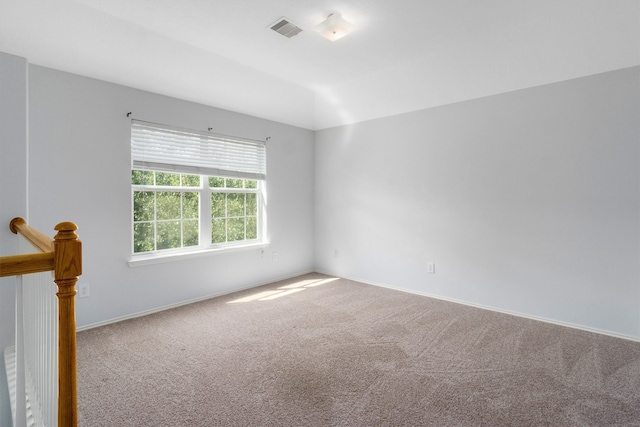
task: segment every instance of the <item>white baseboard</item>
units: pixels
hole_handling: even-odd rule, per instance
[[[370,285],[422,296],[473,307],[509,315],[547,323],[570,328],[632,341],[636,342],[640,342],[640,337],[630,336],[609,331],[560,321],[502,309],[470,302],[414,290],[392,286],[387,284],[377,283],[362,279],[351,277],[339,276],[345,279],[359,282]],[[332,276],[336,276],[331,273],[319,270],[318,273]]]
[[[225,295],[257,287],[307,274],[316,272],[313,270],[309,270],[277,278],[276,278],[251,284],[231,290],[204,296],[175,303],[127,315],[77,327],[76,331],[78,332],[90,329],[144,316],[163,311],[194,303],[203,301]]]
[[[502,309],[498,308],[442,296],[394,286],[383,283],[379,283],[355,277],[338,276],[326,271],[318,270],[309,270],[277,278],[276,278],[247,285],[240,288],[196,298],[136,313],[86,325],[77,328],[77,331],[82,331],[118,322],[143,316],[186,305],[253,288],[315,272],[329,276],[338,277],[359,282],[370,285],[441,300],[514,316],[584,331],[604,335],[636,342],[640,342],[640,337],[630,336],[613,332],[546,318]]]

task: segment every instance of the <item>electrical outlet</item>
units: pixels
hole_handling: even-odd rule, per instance
[[[81,298],[86,298],[90,296],[90,289],[89,284],[85,283],[78,285],[78,297]]]
[[[427,266],[427,272],[433,274],[435,273],[435,263],[428,263]]]
[[[278,254],[277,252],[273,252],[272,255],[272,260],[275,262],[279,261],[278,260]]]

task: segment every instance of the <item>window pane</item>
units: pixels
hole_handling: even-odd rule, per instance
[[[153,185],[153,176],[154,172],[150,171],[136,170],[132,170],[132,185]]]
[[[212,243],[222,243],[226,242],[226,219],[216,219],[212,221],[212,234],[211,239]]]
[[[226,179],[226,188],[243,188],[243,180],[241,179]]]
[[[183,246],[197,246],[199,243],[199,224],[198,220],[187,220],[183,222]]]
[[[192,187],[188,192],[177,188],[173,191],[133,191],[134,253],[149,252],[186,247],[200,246],[201,188],[202,178],[206,178],[210,187],[220,189],[225,192],[212,192],[210,201],[211,215],[211,243],[218,244],[258,239],[259,196],[257,192],[228,193],[224,188],[248,190],[257,190],[260,181],[255,180],[235,179],[153,171],[132,170],[132,185]]]
[[[199,212],[198,193],[194,192],[186,192],[182,194],[183,202],[183,218],[188,219],[199,219]]]
[[[143,221],[154,220],[154,193],[150,192],[134,191],[133,200],[134,207],[134,211],[133,216],[134,222]]]
[[[228,241],[236,241],[245,239],[244,234],[245,236],[244,229],[244,218],[230,218],[228,221]]]
[[[172,173],[156,172],[156,186],[180,186],[180,173]]]
[[[251,194],[246,194],[246,215],[249,216],[256,216],[257,214],[257,195],[254,193],[249,193]]]
[[[209,186],[212,188],[224,188],[224,178],[218,177],[209,177]]]
[[[198,175],[182,175],[182,186],[189,187],[199,187],[200,185],[200,176]]]
[[[154,250],[154,232],[153,223],[144,222],[146,223],[138,223],[134,224],[134,252],[145,252]]]
[[[229,193],[227,196],[227,211],[229,217],[237,217],[245,215],[245,201],[244,194],[238,193]]]
[[[246,221],[246,239],[257,239],[258,235],[257,230],[257,218],[253,217],[254,218],[247,218]]]
[[[226,195],[222,193],[211,194],[211,214],[213,218],[219,218],[226,217]]]
[[[161,220],[180,219],[180,201],[181,197],[179,192],[157,192],[157,219]]]
[[[165,222],[157,222],[157,249],[159,250],[173,248],[177,248],[181,247],[180,230],[181,232],[180,221],[169,221]]]

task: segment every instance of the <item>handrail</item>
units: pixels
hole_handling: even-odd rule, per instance
[[[58,288],[58,350],[59,379],[58,396],[58,427],[77,426],[76,354],[75,296],[77,292],[75,286],[78,280],[78,276],[82,274],[82,257],[81,242],[75,232],[78,227],[72,222],[60,222],[54,229],[58,232],[53,240],[37,230],[29,226],[23,218],[14,218],[10,224],[11,231],[15,234],[20,234],[42,252],[31,254],[0,257],[0,277],[54,270],[54,281]]]
[[[10,222],[10,230],[15,234],[19,233],[33,245],[42,252],[51,252],[54,250],[53,246],[52,239],[43,233],[28,225],[26,221],[23,218],[17,217]]]
[[[54,270],[54,249],[53,240],[44,234],[28,225],[24,219],[17,217],[10,222],[10,230],[15,234],[19,233],[34,246],[42,252],[40,253],[9,256],[0,257],[0,277],[4,277],[25,274],[36,273]]]
[[[54,269],[54,252],[46,252],[44,253],[40,253],[0,257],[0,277],[3,277],[50,271]]]

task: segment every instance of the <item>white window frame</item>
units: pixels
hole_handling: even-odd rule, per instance
[[[268,245],[266,238],[266,150],[264,142],[219,135],[211,133],[183,129],[133,120],[132,125],[132,163],[131,170],[145,170],[169,173],[180,173],[200,176],[200,187],[137,185],[131,184],[131,255],[129,265],[134,266],[166,261],[172,259],[203,255],[208,253],[264,246]],[[199,245],[134,253],[134,227],[133,214],[134,206],[133,199],[135,191],[152,191],[197,192],[199,199]],[[212,243],[212,227],[211,196],[216,193],[255,193],[257,205],[257,239],[220,243]],[[181,134],[187,135],[192,141],[187,141],[193,154],[194,147],[200,148],[198,144],[193,145],[193,137],[198,138],[206,144],[213,141],[214,149],[221,147],[231,147],[230,152],[236,148],[235,144],[241,144],[244,148],[254,146],[261,150],[257,158],[249,157],[248,165],[242,162],[247,153],[241,153],[229,162],[215,160],[201,158],[198,153],[190,158],[188,154],[178,152],[176,163],[170,163],[172,156],[171,150],[181,149]],[[237,188],[209,188],[209,178],[212,176],[231,179],[248,179],[257,181],[257,189]],[[154,142],[141,142],[139,132],[147,129],[161,136],[166,129],[170,135],[178,135],[177,141],[170,142],[169,150],[160,143],[160,151],[153,146]],[[134,129],[138,131],[137,142],[134,136]],[[206,147],[210,155],[213,148]],[[255,155],[250,149],[249,156]]]
[[[131,251],[133,256],[155,254],[162,253],[166,251],[172,251],[176,252],[187,251],[187,252],[193,248],[200,248],[202,245],[202,220],[203,206],[201,201],[203,196],[203,189],[202,185],[203,177],[199,175],[200,184],[198,187],[149,185],[139,184],[131,184],[132,216],[132,228]],[[135,192],[151,192],[155,193],[170,192],[182,193],[189,192],[198,194],[198,229],[199,245],[183,246],[179,248],[155,249],[151,251],[139,252],[135,252],[135,235],[134,228],[136,223],[133,219],[134,199]],[[159,223],[173,220],[157,220],[154,218],[150,223],[154,224],[154,229]],[[179,218],[180,222],[185,218]],[[147,170],[145,169],[135,169],[138,170]],[[163,172],[161,171],[151,171],[154,172]],[[154,214],[156,209],[154,205]]]
[[[256,194],[257,210],[256,221],[257,219],[257,238],[255,239],[234,241],[221,243],[210,243],[212,248],[224,248],[238,246],[244,246],[254,244],[262,244],[264,240],[265,220],[266,216],[264,206],[264,197],[263,190],[265,187],[265,182],[260,180],[256,180],[257,184],[257,189],[243,188],[234,188],[210,187],[206,184],[205,186],[209,193],[205,196],[209,205],[213,194]],[[211,209],[204,209],[209,217],[203,220],[208,226],[207,235],[211,241],[211,227],[212,219]]]

